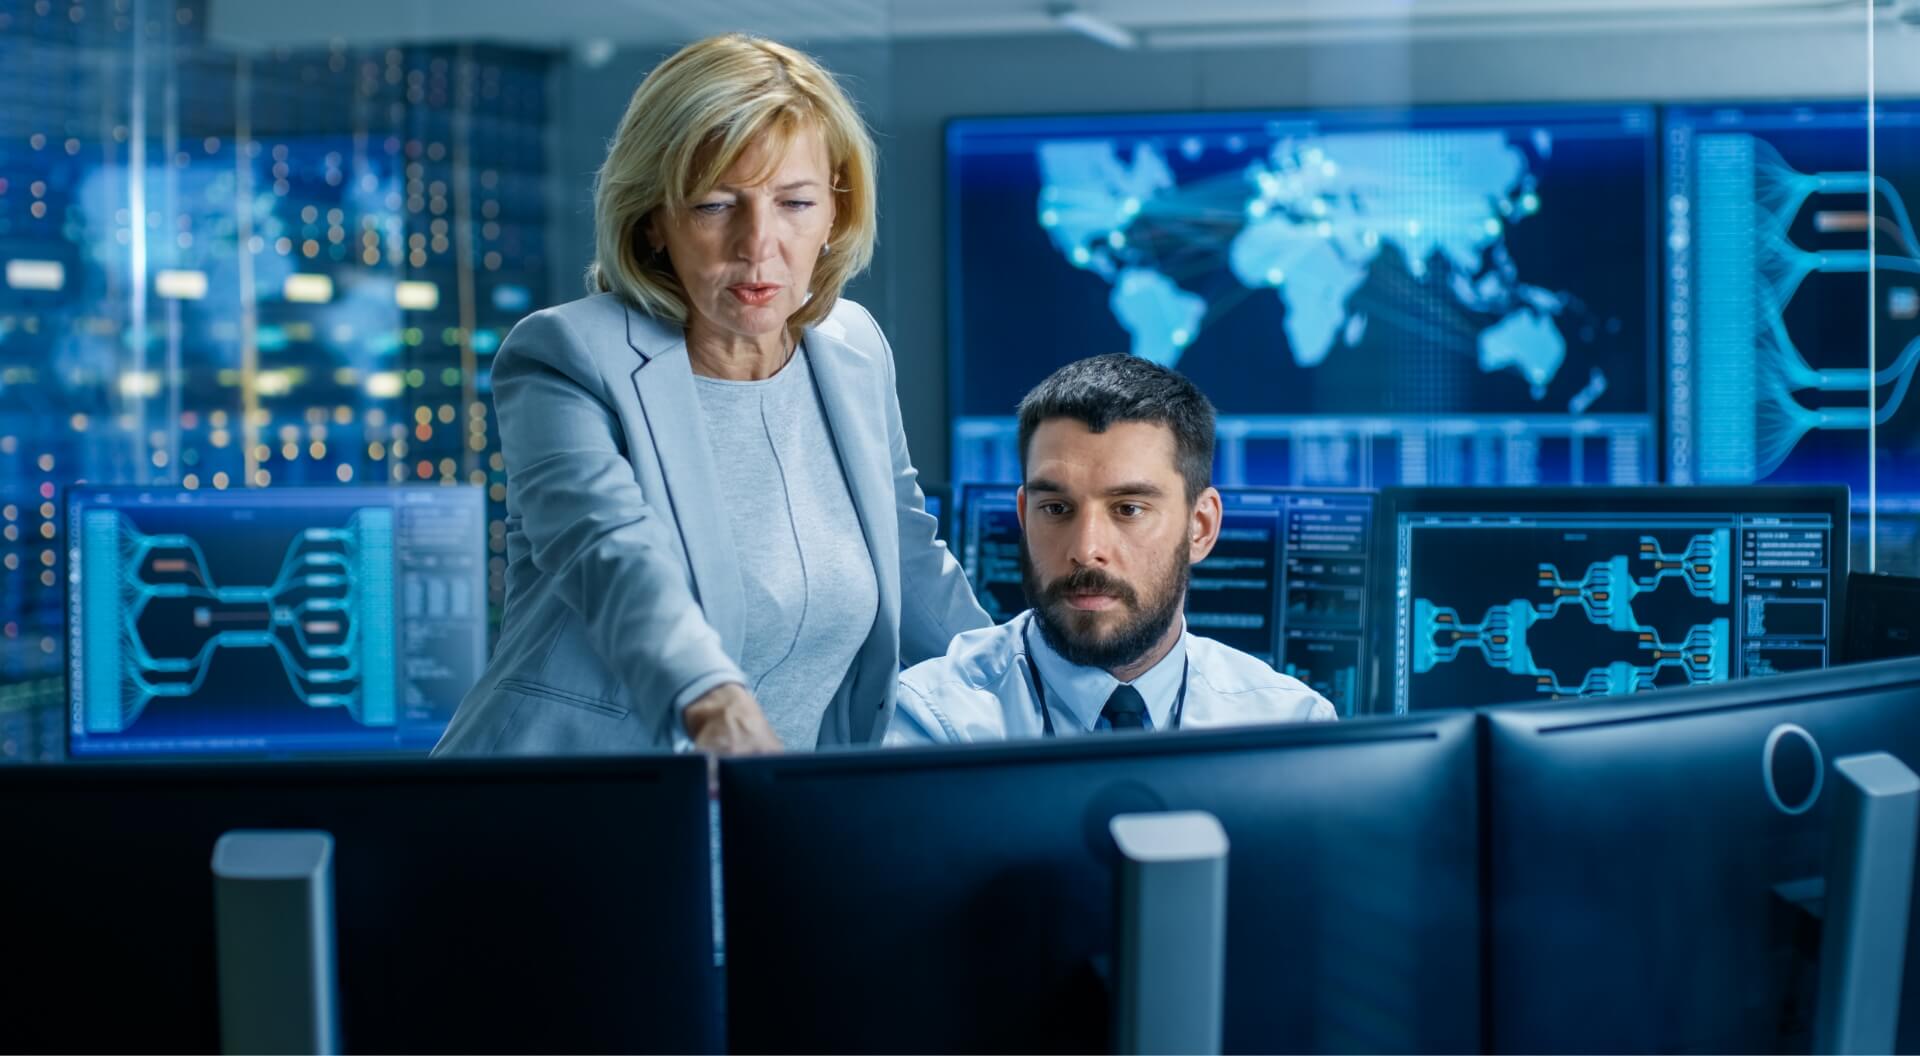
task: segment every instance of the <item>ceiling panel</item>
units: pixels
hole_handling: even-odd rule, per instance
[[[672,0],[400,0],[210,0],[210,32],[225,44],[306,46],[335,40],[356,43],[426,40],[493,40],[562,47],[597,41],[623,45],[669,45],[717,32],[744,29],[797,43],[1070,32],[1055,15],[1069,6],[1132,34],[1145,46],[1184,47],[1393,37],[1503,35],[1534,32],[1630,31],[1708,27],[1858,25],[1870,0],[1075,0],[733,0],[723,5]],[[1887,18],[1900,9],[1920,8],[1920,0],[1873,0]]]

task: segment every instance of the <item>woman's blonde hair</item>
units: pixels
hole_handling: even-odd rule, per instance
[[[686,292],[665,253],[652,251],[644,229],[655,209],[681,210],[709,191],[757,138],[769,136],[768,146],[784,147],[798,131],[819,129],[827,148],[836,211],[828,244],[812,275],[811,299],[788,321],[794,331],[826,319],[847,282],[870,263],[876,231],[873,142],[852,104],[831,75],[809,56],[775,42],[742,34],[726,34],[690,43],[648,74],[635,91],[596,180],[596,260],[587,273],[588,292],[613,291],[658,318],[685,325],[689,312]],[[769,166],[777,165],[785,150],[768,150]]]

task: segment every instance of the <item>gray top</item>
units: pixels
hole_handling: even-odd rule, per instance
[[[872,628],[879,607],[875,570],[803,347],[779,373],[764,381],[742,382],[694,376],[718,475],[717,485],[736,549],[744,592],[744,646],[738,661],[775,732],[789,749],[812,749],[818,742],[823,717]]]

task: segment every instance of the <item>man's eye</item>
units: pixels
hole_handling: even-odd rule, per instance
[[[1061,516],[1066,513],[1067,507],[1062,503],[1044,503],[1041,507],[1042,512],[1050,516]]]
[[[1117,513],[1124,518],[1132,518],[1144,513],[1144,508],[1138,504],[1130,503],[1121,503],[1115,507]]]

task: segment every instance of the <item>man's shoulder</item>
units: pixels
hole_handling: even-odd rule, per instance
[[[915,665],[900,675],[895,712],[885,741],[890,745],[936,744],[1002,740],[1007,737],[1007,721],[1004,702],[1010,691],[1009,680],[1020,677],[1018,627],[1012,623],[964,631],[953,639],[946,654]]]
[[[1332,718],[1335,710],[1318,693],[1295,677],[1279,672],[1261,659],[1210,638],[1189,634],[1188,644],[1193,676],[1216,696],[1243,706],[1257,704],[1264,710],[1269,702],[1277,717],[1289,719]]]
[[[907,669],[900,677],[901,686],[926,698],[956,690],[993,691],[1015,668],[1015,661],[1019,651],[1019,636],[1015,620],[1006,623],[962,632],[954,637],[944,655],[928,659]]]
[[[1189,633],[1188,646],[1194,673],[1218,692],[1239,692],[1268,689],[1305,688],[1298,680],[1276,670],[1259,658],[1214,639]]]

